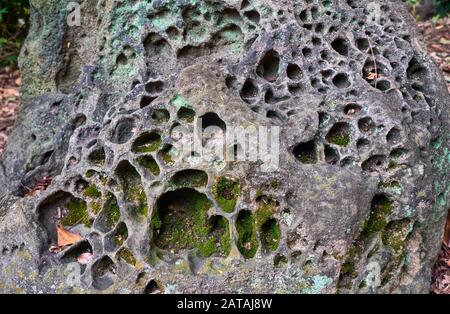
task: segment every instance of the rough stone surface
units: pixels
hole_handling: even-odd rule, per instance
[[[437,255],[449,198],[449,96],[440,73],[428,55],[401,1],[335,0],[284,1],[280,0],[81,1],[81,26],[66,25],[68,0],[32,1],[32,26],[21,56],[23,78],[21,111],[0,165],[0,292],[94,293],[261,292],[276,293],[428,293],[431,269]],[[281,126],[279,170],[270,172],[261,171],[263,163],[206,161],[193,168],[188,162],[175,158],[173,126],[180,125],[192,130],[202,116],[205,123],[225,128],[236,126]],[[48,251],[56,242],[56,223],[81,235],[83,240],[56,254]],[[26,193],[45,177],[55,177],[47,190],[34,194]],[[83,266],[76,260],[83,253],[93,253],[93,259]]]

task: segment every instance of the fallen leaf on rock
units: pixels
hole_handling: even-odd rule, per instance
[[[88,264],[92,261],[93,257],[93,254],[89,253],[82,253],[81,255],[77,257],[78,264],[79,263],[83,265]]]
[[[57,243],[59,247],[62,247],[74,244],[82,239],[80,235],[66,230],[63,226],[59,225],[57,227]]]
[[[37,180],[35,186],[28,191],[25,195],[26,196],[33,196],[39,192],[46,190],[47,188],[51,183],[53,179],[54,178],[47,176],[45,176],[41,179]]]
[[[368,80],[374,80],[378,78],[378,74],[373,72],[370,72],[367,77]]]

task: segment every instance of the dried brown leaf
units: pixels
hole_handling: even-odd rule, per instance
[[[74,244],[82,239],[80,235],[66,230],[63,226],[59,225],[57,227],[57,243],[59,247],[63,247]]]
[[[371,72],[367,75],[367,79],[370,80],[374,80],[378,78],[379,76],[377,73]]]

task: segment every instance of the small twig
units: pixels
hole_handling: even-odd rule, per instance
[[[378,74],[378,72],[376,60],[372,45],[370,39],[371,38],[368,38],[369,48],[371,52],[372,57],[374,65],[374,68],[376,76],[375,83],[374,87],[377,88]]]

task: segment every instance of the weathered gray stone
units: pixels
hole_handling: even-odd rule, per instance
[[[32,1],[32,26],[20,60],[23,77],[21,112],[0,164],[0,270],[0,292],[56,293],[251,292],[283,293],[428,293],[431,269],[437,255],[449,198],[449,96],[439,71],[428,56],[411,19],[401,1],[287,1],[280,0],[136,1],[81,1],[81,26],[67,26],[67,1]],[[269,160],[238,162],[205,161],[195,166],[173,156],[177,124],[193,131],[201,116],[204,126],[214,125],[222,128],[280,126],[279,167],[274,171],[263,171]],[[57,241],[56,227],[59,222],[84,239],[59,253],[48,251]],[[48,188],[31,196],[27,192],[46,176],[55,177]],[[76,260],[83,253],[93,253],[93,260],[84,266]],[[204,143],[215,143],[212,136],[203,138]]]

